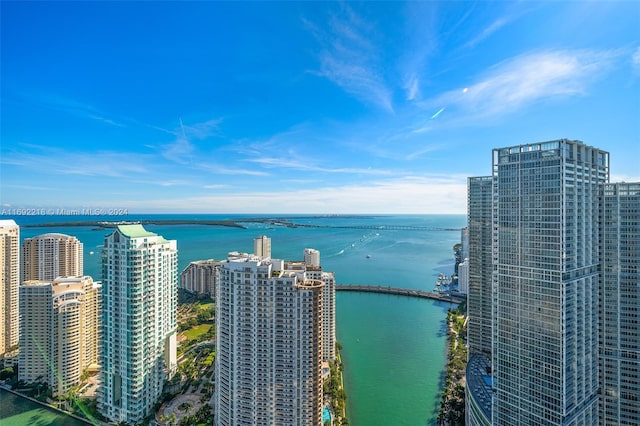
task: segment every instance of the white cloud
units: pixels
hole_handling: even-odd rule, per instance
[[[640,182],[640,174],[632,175],[628,175],[612,174],[609,181],[612,183],[624,182],[631,183],[636,182]]]
[[[387,175],[391,173],[390,171],[381,169],[362,168],[342,167],[326,167],[315,165],[307,161],[290,158],[280,157],[262,157],[249,160],[248,161],[272,168],[283,169],[290,169],[302,171],[332,173],[347,173],[356,174],[379,175]]]
[[[419,93],[419,82],[418,78],[414,75],[409,80],[406,84],[405,89],[406,87],[407,93],[406,98],[411,101],[415,99]]]
[[[466,176],[410,176],[400,179],[377,181],[367,185],[328,186],[311,190],[262,192],[240,192],[199,197],[146,200],[127,200],[116,202],[132,210],[143,212],[164,212],[257,213],[256,206],[260,206],[260,213],[355,213],[398,214],[464,214],[466,210]]]
[[[126,177],[135,175],[146,174],[150,170],[145,166],[149,165],[152,157],[144,154],[108,151],[87,152],[73,151],[68,151],[58,148],[48,147],[38,150],[31,146],[28,152],[18,151],[13,152],[9,155],[3,155],[1,164],[17,166],[33,171],[45,171],[65,175],[120,177]]]
[[[483,31],[471,40],[466,43],[463,47],[467,48],[468,47],[474,47],[481,42],[490,36],[504,26],[510,21],[505,18],[499,18],[491,23],[489,26],[485,27]]]
[[[640,72],[640,47],[638,47],[633,53],[631,58],[632,60],[632,64],[635,70],[639,72]]]
[[[586,95],[589,84],[610,68],[620,52],[612,51],[596,51],[592,50],[566,51],[557,50],[528,53],[504,61],[489,69],[485,75],[464,91],[460,88],[447,92],[440,96],[424,103],[424,107],[433,108],[445,106],[448,110],[453,107],[464,113],[462,119],[477,118],[485,118],[507,114],[537,101],[552,98]]]
[[[194,150],[194,147],[188,139],[182,135],[179,135],[173,143],[162,146],[162,155],[168,160],[176,162],[180,164],[184,164],[189,163],[192,159],[192,154]]]
[[[320,64],[320,70],[313,73],[328,79],[340,87],[346,92],[365,103],[374,105],[389,111],[393,111],[391,90],[387,87],[380,69],[379,53],[375,45],[371,42],[375,33],[375,28],[356,15],[346,3],[342,8],[342,14],[338,16],[333,16],[329,23],[327,31],[323,31],[308,21],[304,20],[305,25],[323,47],[318,56]]]
[[[184,125],[182,119],[179,120],[181,126],[172,133],[176,135],[176,140],[172,143],[161,146],[162,155],[167,159],[175,162],[179,164],[188,164],[193,162],[193,154],[196,148],[191,141],[193,139],[200,140],[205,139],[218,134],[218,128],[223,119],[215,118],[204,122],[197,123],[190,125]]]

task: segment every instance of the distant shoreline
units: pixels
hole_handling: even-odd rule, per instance
[[[145,220],[119,221],[85,221],[63,222],[49,222],[37,224],[27,224],[21,225],[21,227],[28,228],[65,227],[93,227],[106,229],[111,228],[115,228],[120,225],[136,224],[147,225],[151,224],[156,225],[205,225],[218,226],[235,227],[245,229],[247,228],[236,221],[228,220],[201,220],[163,219],[153,220],[155,219],[143,219]],[[256,222],[271,223],[268,219],[261,220],[257,219],[248,219],[241,222]]]
[[[423,230],[460,231],[460,228],[436,228],[427,226],[413,225],[330,225],[308,224],[294,223],[289,220],[302,217],[287,217],[285,218],[244,218],[219,220],[201,219],[150,219],[128,220],[110,221],[106,220],[96,221],[47,222],[35,224],[24,224],[20,227],[29,228],[77,227],[93,227],[96,229],[113,229],[120,225],[129,225],[133,224],[148,225],[201,225],[230,227],[242,229],[248,229],[243,223],[259,223],[274,226],[278,226],[292,228],[349,228],[353,229],[388,230]],[[311,216],[304,219],[315,218],[365,218],[360,216]],[[370,219],[374,216],[366,218]]]
[[[110,221],[106,220],[94,221],[47,222],[36,224],[25,224],[20,226],[26,228],[55,227],[94,227],[102,229],[115,228],[120,225],[138,224],[145,225],[202,225],[232,227],[244,229],[248,228],[241,223],[260,223],[277,226],[294,227],[307,227],[308,225],[295,224],[289,221],[291,219],[302,218],[300,217],[292,217],[288,218],[251,218],[229,219],[218,220],[202,219],[147,219]],[[353,218],[357,216],[314,216],[310,218],[329,218],[342,217]]]

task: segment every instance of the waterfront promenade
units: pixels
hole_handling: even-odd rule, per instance
[[[345,284],[343,285],[336,285],[334,290],[339,291],[366,292],[388,294],[430,299],[459,304],[465,299],[460,297],[441,294],[412,289],[406,289],[387,286],[377,286],[353,284],[351,285]]]

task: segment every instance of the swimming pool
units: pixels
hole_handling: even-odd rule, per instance
[[[327,421],[331,421],[331,414],[329,409],[325,406],[322,410],[322,424],[325,425],[323,424]]]

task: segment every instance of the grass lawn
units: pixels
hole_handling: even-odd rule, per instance
[[[189,340],[192,340],[197,338],[203,334],[207,333],[212,326],[212,324],[202,324],[195,326],[190,329],[183,332],[184,336]]]
[[[207,310],[215,304],[211,303],[206,303],[198,306],[201,311]]]

